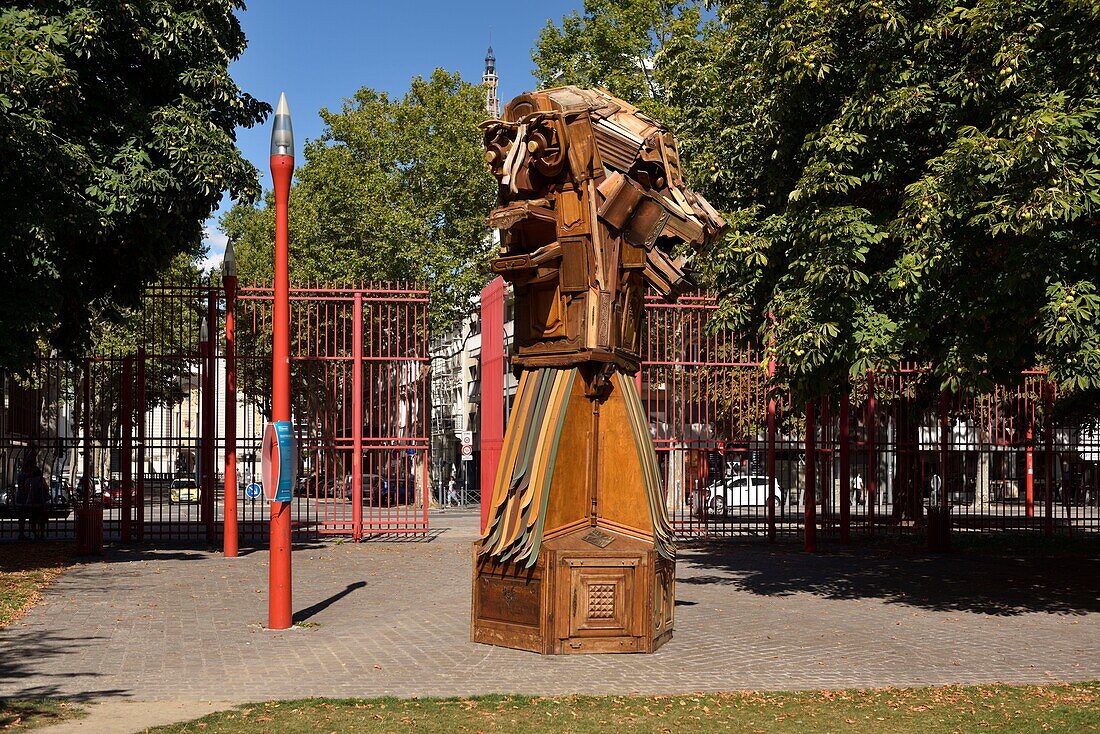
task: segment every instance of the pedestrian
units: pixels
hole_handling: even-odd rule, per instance
[[[19,473],[17,477],[15,491],[13,500],[18,521],[18,540],[22,541],[26,539],[25,531],[27,522],[29,518],[29,494],[30,476],[29,471],[24,470]]]
[[[28,502],[31,530],[35,540],[45,540],[48,511],[49,493],[41,467],[35,466],[31,471],[28,484]]]
[[[459,505],[459,500],[457,492],[457,484],[455,479],[452,475],[448,483],[447,490],[447,497],[446,501],[448,507]]]
[[[931,477],[929,484],[930,486],[930,494],[929,503],[931,507],[940,507],[941,497],[942,481],[938,473],[934,473]]]
[[[858,471],[852,483],[852,500],[858,505],[864,505],[864,484],[861,475]]]

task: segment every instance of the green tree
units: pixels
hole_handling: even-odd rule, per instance
[[[1100,245],[1097,238],[1100,172],[1096,138],[1100,105],[1100,5],[1082,0],[974,0],[967,2],[880,0],[789,0],[777,3],[721,2],[699,28],[678,27],[654,57],[672,126],[680,137],[692,184],[728,215],[732,231],[702,262],[705,279],[721,290],[725,322],[757,333],[779,363],[778,377],[804,398],[840,387],[851,377],[911,360],[930,367],[925,393],[1018,379],[1021,368],[1047,366],[1066,393],[1094,397],[1100,388]],[[596,24],[564,24],[576,41],[578,65],[594,68],[583,51]],[[623,0],[614,12],[594,3],[585,4],[611,19],[625,7],[645,7],[645,0]],[[604,82],[617,94],[633,86],[599,74],[574,78]],[[544,36],[537,51],[569,48],[570,40]]]
[[[468,309],[468,301],[484,285],[492,249],[485,222],[495,199],[495,183],[485,168],[478,124],[485,119],[483,91],[440,68],[428,81],[417,76],[401,100],[364,87],[337,112],[321,109],[326,128],[321,138],[305,145],[305,163],[296,170],[290,199],[289,222],[292,279],[320,281],[417,281],[427,284],[432,296],[430,327],[443,326]],[[241,282],[251,279],[269,280],[272,276],[274,216],[273,199],[269,192],[264,208],[239,204],[222,219],[223,230],[235,243]]]
[[[257,173],[235,147],[235,127],[261,123],[270,107],[241,91],[228,74],[228,64],[245,50],[246,40],[233,11],[243,6],[237,0],[159,0],[137,4],[98,0],[22,0],[0,9],[0,180],[5,194],[0,200],[0,283],[0,368],[27,369],[41,341],[72,355],[88,347],[94,339],[93,320],[114,318],[138,304],[144,288],[181,254],[195,256],[201,248],[201,227],[227,189],[234,198],[257,194]]]
[[[699,34],[704,3],[700,0],[585,0],[583,14],[576,11],[562,18],[560,26],[549,21],[541,31],[532,57],[536,66],[534,74],[542,87],[550,87],[570,84],[582,87],[603,87],[667,123],[669,115],[675,116],[674,99],[677,91],[670,85],[673,71],[668,64],[670,48]]]

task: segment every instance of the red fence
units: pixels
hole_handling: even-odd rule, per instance
[[[241,536],[258,541],[266,537],[269,511],[258,490],[260,438],[269,408],[271,290],[260,286],[240,288],[233,304],[237,335],[235,420],[227,421],[226,377],[233,367],[225,358],[223,336],[225,301],[220,283],[161,284],[148,290],[141,312],[103,341],[115,352],[77,363],[44,356],[26,379],[4,378],[0,423],[0,474],[5,492],[0,499],[0,539],[16,537],[30,518],[16,501],[20,486],[39,469],[49,490],[47,535],[72,538],[77,511],[102,508],[106,537],[122,540],[219,542],[227,501],[236,498]],[[412,286],[340,286],[293,287],[291,297],[293,409],[301,458],[293,519],[298,540],[336,533],[358,538],[383,533],[423,533],[427,531],[427,291]],[[226,428],[235,432],[237,482],[225,483]],[[224,487],[236,485],[234,495],[226,497]]]
[[[687,297],[672,305],[651,299],[647,304],[647,333],[639,382],[666,482],[668,510],[681,536],[803,536],[811,546],[819,534],[840,537],[923,530],[931,507],[949,512],[953,528],[965,530],[1013,529],[1064,532],[1100,530],[1100,429],[1094,419],[1057,424],[1052,417],[1053,387],[1040,372],[1024,374],[1019,388],[998,387],[985,394],[952,395],[921,411],[917,390],[919,370],[910,366],[888,375],[870,376],[847,395],[827,396],[809,406],[792,406],[788,395],[768,392],[763,356],[750,344],[708,326],[716,304],[706,297]]]

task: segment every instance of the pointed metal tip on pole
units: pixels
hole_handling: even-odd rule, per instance
[[[294,143],[290,112],[285,93],[281,93],[276,108],[274,116],[270,150],[270,155],[287,155],[293,157],[294,151]]]
[[[233,277],[237,276],[234,246],[233,238],[229,238],[223,255],[222,268],[222,277]]]

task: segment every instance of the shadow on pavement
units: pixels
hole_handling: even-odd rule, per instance
[[[870,556],[864,553],[826,552],[808,554],[788,548],[762,548],[758,546],[716,544],[681,550],[677,583],[692,585],[720,585],[762,596],[782,596],[805,593],[831,599],[876,599],[939,611],[963,611],[1002,616],[1037,613],[1081,615],[1100,612],[1100,559],[1093,557],[1057,558],[936,556],[924,555]]]
[[[322,601],[312,605],[293,614],[293,623],[297,624],[309,619],[329,607],[336,602],[352,593],[354,591],[367,585],[366,581],[361,580],[347,585],[346,588]]]

